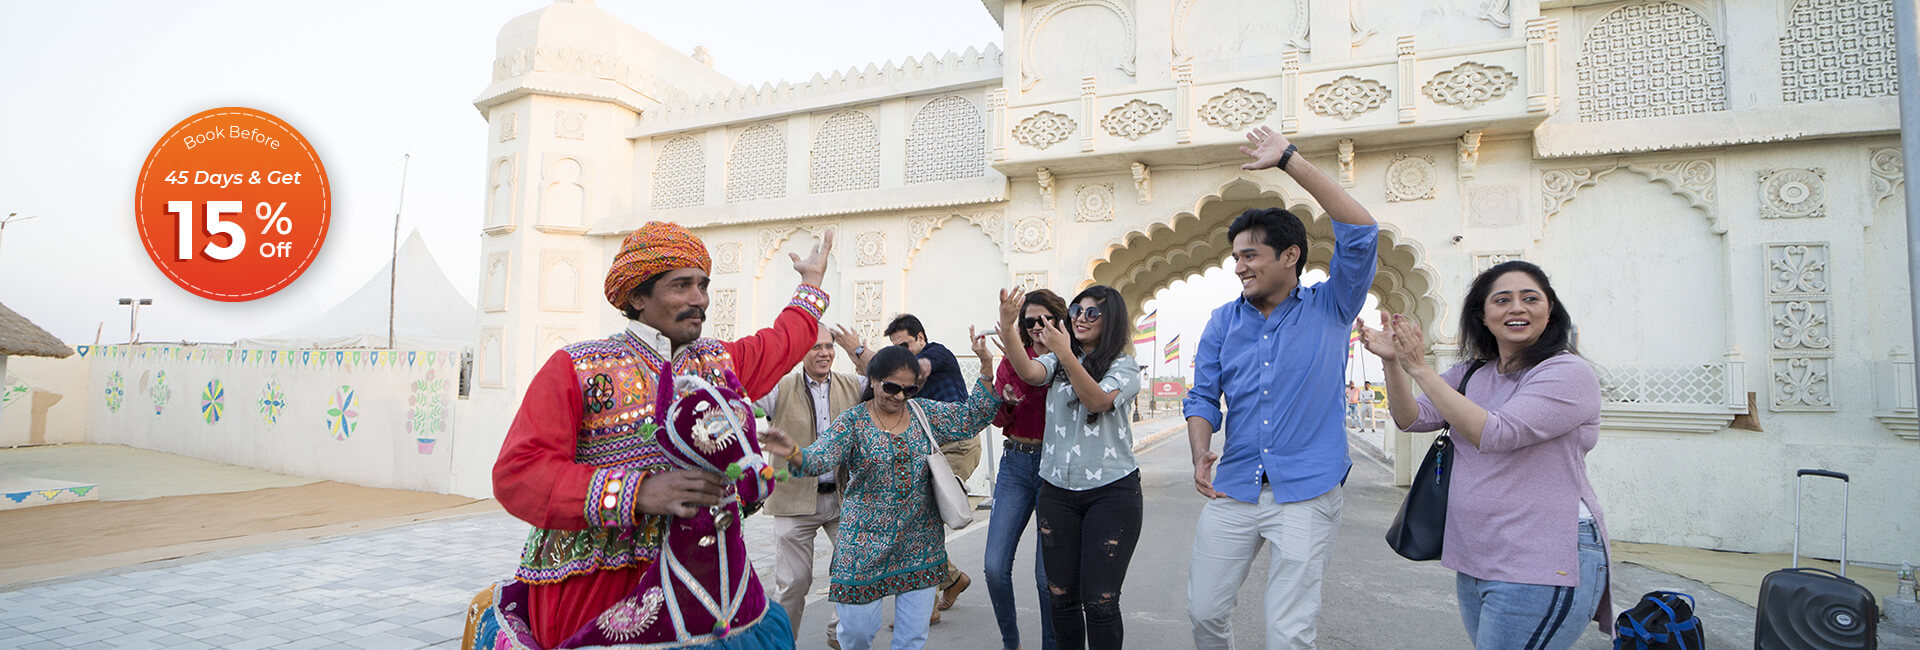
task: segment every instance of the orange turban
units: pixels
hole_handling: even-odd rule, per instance
[[[638,286],[657,275],[681,268],[698,268],[705,272],[711,272],[711,258],[702,241],[684,227],[674,223],[656,221],[647,223],[627,236],[612,263],[605,281],[604,288],[607,299],[617,310],[628,305],[627,296]]]

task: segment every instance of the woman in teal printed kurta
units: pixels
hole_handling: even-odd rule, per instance
[[[937,451],[928,440],[928,430],[940,445],[973,437],[988,425],[1001,402],[989,382],[992,360],[982,337],[975,337],[973,348],[983,367],[966,403],[948,403],[912,398],[922,379],[918,362],[905,348],[888,347],[875,354],[868,367],[869,387],[862,403],[840,414],[811,446],[797,451],[784,433],[769,430],[761,437],[768,452],[786,456],[795,475],[817,475],[838,468],[846,489],[832,564],[829,600],[837,604],[841,620],[837,638],[846,650],[866,649],[881,625],[881,598],[895,596],[895,623],[892,645],[896,650],[923,646],[934,601],[934,590],[944,577],[946,557],[943,524],[934,501],[926,457]],[[925,421],[916,415],[909,402],[925,415]]]

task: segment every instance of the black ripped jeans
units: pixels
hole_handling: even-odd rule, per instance
[[[1100,650],[1122,648],[1124,635],[1119,599],[1125,576],[1140,535],[1143,517],[1143,501],[1138,470],[1108,485],[1084,491],[1068,490],[1043,482],[1037,498],[1036,514],[1051,602],[1055,637],[1059,650],[1079,650],[1089,647]]]

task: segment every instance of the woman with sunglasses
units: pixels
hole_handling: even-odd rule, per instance
[[[1034,509],[1041,482],[1039,474],[1041,443],[1046,423],[1046,387],[1031,385],[1020,379],[1010,363],[1003,359],[996,370],[995,386],[1004,401],[992,423],[1002,428],[1006,440],[994,483],[993,506],[989,523],[984,575],[1005,649],[1014,650],[1021,647],[1013,577],[1013,563],[1017,549]],[[1029,357],[1037,357],[1053,351],[1041,340],[1048,323],[1067,321],[1066,301],[1050,290],[1040,289],[1025,294],[1018,332]],[[1033,565],[1041,619],[1042,650],[1055,649],[1041,543],[1036,535]]]
[[[870,382],[859,404],[840,414],[829,428],[807,448],[798,450],[786,434],[769,428],[760,435],[766,452],[786,457],[794,475],[813,476],[837,469],[846,487],[831,568],[830,601],[834,603],[840,620],[836,635],[844,650],[867,650],[883,623],[882,598],[894,597],[894,628],[891,647],[896,650],[924,647],[938,587],[946,575],[945,528],[935,504],[926,457],[936,451],[928,435],[942,444],[973,437],[986,427],[1002,402],[988,381],[993,361],[983,336],[973,336],[973,350],[981,363],[981,375],[966,402],[949,403],[917,398],[924,376],[917,358],[906,347],[890,346],[876,351],[866,368]]]
[[[1113,288],[1098,284],[1077,294],[1067,312],[1072,321],[1047,323],[1039,338],[1050,352],[1032,359],[1011,335],[1024,298],[1019,290],[1002,291],[1000,332],[1010,365],[1025,383],[1046,388],[1046,412],[1036,510],[1057,646],[1065,650],[1121,648],[1124,636],[1118,596],[1141,531],[1143,506],[1138,467],[1132,452],[1131,411],[1140,386],[1140,369],[1130,353],[1129,314],[1124,299]]]

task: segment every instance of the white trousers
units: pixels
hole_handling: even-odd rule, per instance
[[[797,640],[802,632],[802,618],[813,581],[815,539],[823,529],[829,544],[835,543],[839,524],[841,497],[838,492],[818,495],[815,515],[775,516],[776,553],[774,598],[786,611]],[[829,608],[830,618],[826,625],[828,639],[834,639],[838,616]]]
[[[929,587],[857,605],[835,604],[839,617],[838,638],[843,650],[869,650],[884,621],[884,604],[890,597],[894,602],[894,623],[890,646],[891,650],[917,650],[925,647],[938,589]]]
[[[1224,497],[1208,501],[1198,519],[1189,570],[1188,609],[1195,647],[1201,650],[1234,649],[1231,623],[1238,591],[1263,543],[1271,547],[1267,588],[1265,592],[1266,646],[1268,650],[1312,649],[1316,640],[1316,626],[1322,603],[1322,582],[1344,502],[1342,486],[1307,501],[1275,504],[1271,490],[1263,486],[1258,504],[1251,504]]]

